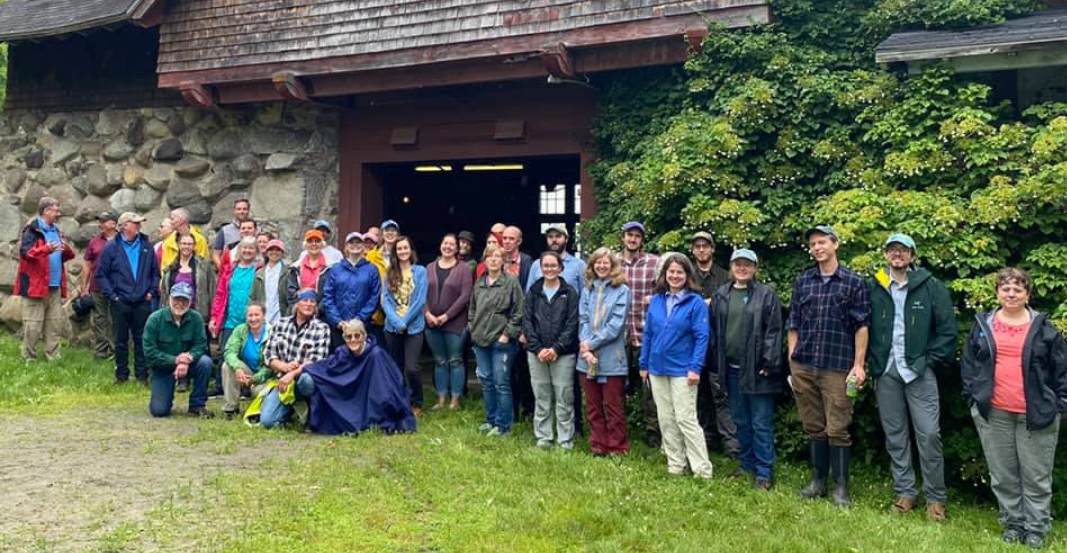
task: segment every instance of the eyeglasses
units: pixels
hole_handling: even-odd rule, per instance
[[[366,335],[364,334],[344,334],[343,336],[344,340],[349,341],[356,341],[365,339]]]
[[[896,254],[900,255],[904,254],[911,253],[911,249],[901,246],[895,246],[891,247],[885,248],[885,252],[892,254]]]

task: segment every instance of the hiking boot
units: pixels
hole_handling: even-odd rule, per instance
[[[834,505],[840,508],[851,508],[851,503],[848,487],[849,483],[849,460],[850,448],[846,447],[835,447],[831,446],[831,464],[834,474],[834,488],[831,495]]]
[[[651,433],[647,433],[645,440],[646,444],[650,449],[658,449],[662,446],[662,441],[660,435]]]
[[[810,444],[812,471],[811,480],[808,485],[801,489],[797,494],[802,498],[811,499],[827,496],[827,480],[829,469],[829,447],[828,442],[824,441],[812,440]]]
[[[904,514],[913,510],[917,504],[917,499],[913,497],[903,496],[897,496],[890,508],[893,513],[900,514]],[[927,511],[929,512],[930,508],[930,504],[928,504]]]
[[[210,419],[215,417],[214,413],[206,408],[203,407],[195,409],[188,409],[187,415],[191,417],[199,417],[205,419]]]
[[[932,502],[928,501],[926,508],[926,515],[929,520],[935,522],[943,522],[946,518],[946,507],[944,503],[938,502]]]
[[[223,414],[225,420],[229,421],[234,419],[238,416],[236,411],[225,411],[224,409]]]
[[[1002,536],[1002,540],[1006,543],[1017,543],[1023,540],[1024,535],[1020,529],[1009,527],[1003,532]]]
[[[752,484],[753,488],[762,490],[766,491],[770,491],[773,487],[773,480],[767,478],[757,477]]]
[[[1025,536],[1023,542],[1028,548],[1033,549],[1043,549],[1045,542],[1043,535],[1035,532],[1028,532]]]

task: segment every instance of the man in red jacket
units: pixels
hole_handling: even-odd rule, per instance
[[[37,344],[43,334],[45,342],[45,356],[50,361],[60,357],[59,324],[63,317],[62,299],[67,297],[67,279],[63,264],[74,257],[74,251],[56,226],[56,222],[60,215],[59,201],[50,197],[43,197],[39,202],[37,216],[26,224],[21,231],[19,243],[19,260],[13,292],[22,298],[22,319],[24,334],[22,357],[27,360],[37,360]]]

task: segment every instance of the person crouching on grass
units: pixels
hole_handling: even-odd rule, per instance
[[[188,376],[193,384],[189,398],[188,415],[210,418],[215,415],[206,409],[207,395],[207,381],[212,369],[212,360],[207,354],[207,337],[202,316],[190,307],[193,290],[189,284],[182,282],[173,286],[170,290],[167,306],[156,311],[149,316],[143,332],[144,353],[150,374],[150,385],[151,393],[149,407],[151,415],[155,417],[165,417],[171,413],[177,380]]]
[[[710,339],[708,309],[701,297],[692,265],[686,257],[676,252],[664,256],[662,272],[658,275],[645,319],[639,368],[642,380],[649,382],[656,407],[663,450],[667,457],[669,474],[679,476],[686,474],[687,466],[696,477],[711,478],[713,469],[709,460],[704,433],[697,419],[696,402],[701,373]]]

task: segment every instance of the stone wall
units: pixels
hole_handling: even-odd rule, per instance
[[[97,231],[95,216],[102,211],[137,211],[148,218],[143,228],[155,241],[158,225],[173,207],[189,208],[193,220],[210,238],[214,230],[232,218],[232,203],[238,196],[251,198],[253,216],[295,249],[308,223],[319,218],[336,221],[337,210],[339,113],[331,109],[282,103],[220,108],[153,108],[60,113],[16,112],[0,115],[0,191],[6,201],[0,202],[0,301],[11,293],[17,262],[17,239],[20,227],[34,215],[39,198],[53,195],[61,201],[60,227],[81,249]],[[12,308],[0,309],[10,323]],[[67,267],[77,273],[81,267]]]

